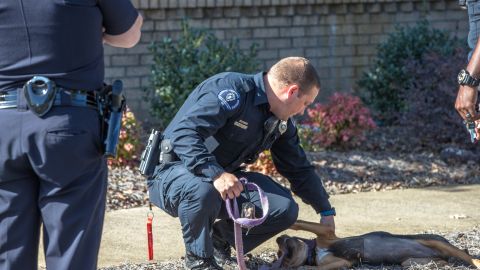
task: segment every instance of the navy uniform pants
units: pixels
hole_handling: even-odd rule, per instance
[[[192,174],[179,162],[166,164],[164,169],[157,172],[153,180],[148,181],[150,201],[169,214],[180,219],[186,250],[200,257],[209,257],[213,256],[212,227],[214,222],[219,219],[215,224],[222,238],[229,242],[231,246],[235,247],[234,234],[234,227],[227,213],[225,203],[222,199],[219,192],[214,188],[213,183],[208,181],[204,178]],[[298,216],[298,206],[292,197],[290,191],[263,174],[248,172],[234,173],[238,177],[245,177],[250,182],[256,183],[265,193],[269,201],[269,209],[268,216],[264,223],[251,229],[247,235],[243,231],[244,252],[247,253],[265,241],[291,226],[296,220]],[[256,207],[256,217],[261,216],[261,203],[257,191],[250,191],[250,198]],[[240,206],[246,199],[243,193],[237,200]]]
[[[100,121],[97,110],[81,107],[54,107],[42,119],[29,111],[20,111],[16,109],[0,109],[0,270],[37,269],[37,260],[40,224],[43,224],[43,241],[47,269],[51,270],[62,269],[96,269],[97,259],[101,236],[104,216],[107,181],[107,171],[106,162],[101,153],[101,140],[99,132]]]
[[[467,56],[469,60],[476,46],[478,38],[480,34],[480,0],[467,0],[467,4],[469,23],[468,43],[470,50],[471,48],[469,55]]]

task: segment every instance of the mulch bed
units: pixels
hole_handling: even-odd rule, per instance
[[[480,184],[480,162],[470,160],[465,162],[450,157],[445,158],[438,154],[428,151],[408,153],[402,152],[357,150],[351,151],[334,151],[330,150],[308,154],[322,180],[329,194],[342,194],[362,192],[424,187],[431,186],[461,184]],[[148,203],[146,180],[135,168],[112,168],[109,172],[109,184],[107,198],[107,211],[142,206]],[[278,176],[274,179],[288,187],[289,183],[283,178]]]

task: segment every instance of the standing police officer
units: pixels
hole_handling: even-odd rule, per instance
[[[321,221],[334,227],[334,212],[328,200],[328,196],[319,177],[300,146],[296,128],[290,117],[303,112],[315,100],[320,88],[319,78],[313,66],[306,58],[290,57],[278,61],[268,72],[251,75],[229,72],[216,75],[202,82],[189,96],[163,134],[161,160],[153,179],[149,180],[150,200],[172,216],[180,218],[186,250],[185,265],[187,269],[219,269],[230,262],[230,247],[234,245],[233,224],[227,215],[224,199],[237,197],[240,205],[247,200],[239,177],[245,177],[250,182],[256,183],[267,195],[270,207],[266,221],[243,235],[245,253],[294,224],[298,215],[298,207],[289,191],[264,174],[242,171],[241,163],[254,161],[262,150],[271,149],[272,157],[278,171],[290,181],[292,190],[322,215]],[[280,130],[274,141],[265,140],[271,128],[272,119],[282,120],[273,130]],[[261,212],[261,203],[257,192],[249,192],[257,213]]]
[[[479,37],[480,31],[480,0],[460,0],[461,5],[465,5],[468,10],[469,25],[468,44],[471,50],[468,56],[469,61],[467,66],[459,72],[458,77],[459,88],[456,100],[455,107],[461,117],[467,121],[473,121],[480,119],[480,115],[476,109],[478,99],[478,91],[480,83],[480,41]],[[477,140],[480,140],[480,121],[477,121],[474,131]]]
[[[139,41],[142,18],[128,0],[2,0],[0,4],[0,224],[0,269],[37,269],[37,260],[40,224],[43,223],[43,241],[47,269],[96,269],[104,216],[107,181],[106,161],[101,151],[103,142],[100,133],[101,123],[94,92],[102,88],[104,76],[103,43],[118,47],[132,47]]]

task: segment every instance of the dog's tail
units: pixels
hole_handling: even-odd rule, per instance
[[[433,249],[434,249],[444,256],[449,257],[454,257],[459,259],[471,265],[477,267],[475,268],[480,269],[480,260],[474,258],[465,252],[447,242],[436,240],[416,240],[420,243]]]

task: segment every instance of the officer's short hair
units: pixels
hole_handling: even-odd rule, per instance
[[[320,80],[318,75],[315,69],[309,60],[305,58],[301,57],[287,57],[282,59],[273,65],[268,72],[271,73],[278,83],[285,85],[296,84],[298,85],[302,94],[304,94],[314,88],[320,89]]]

